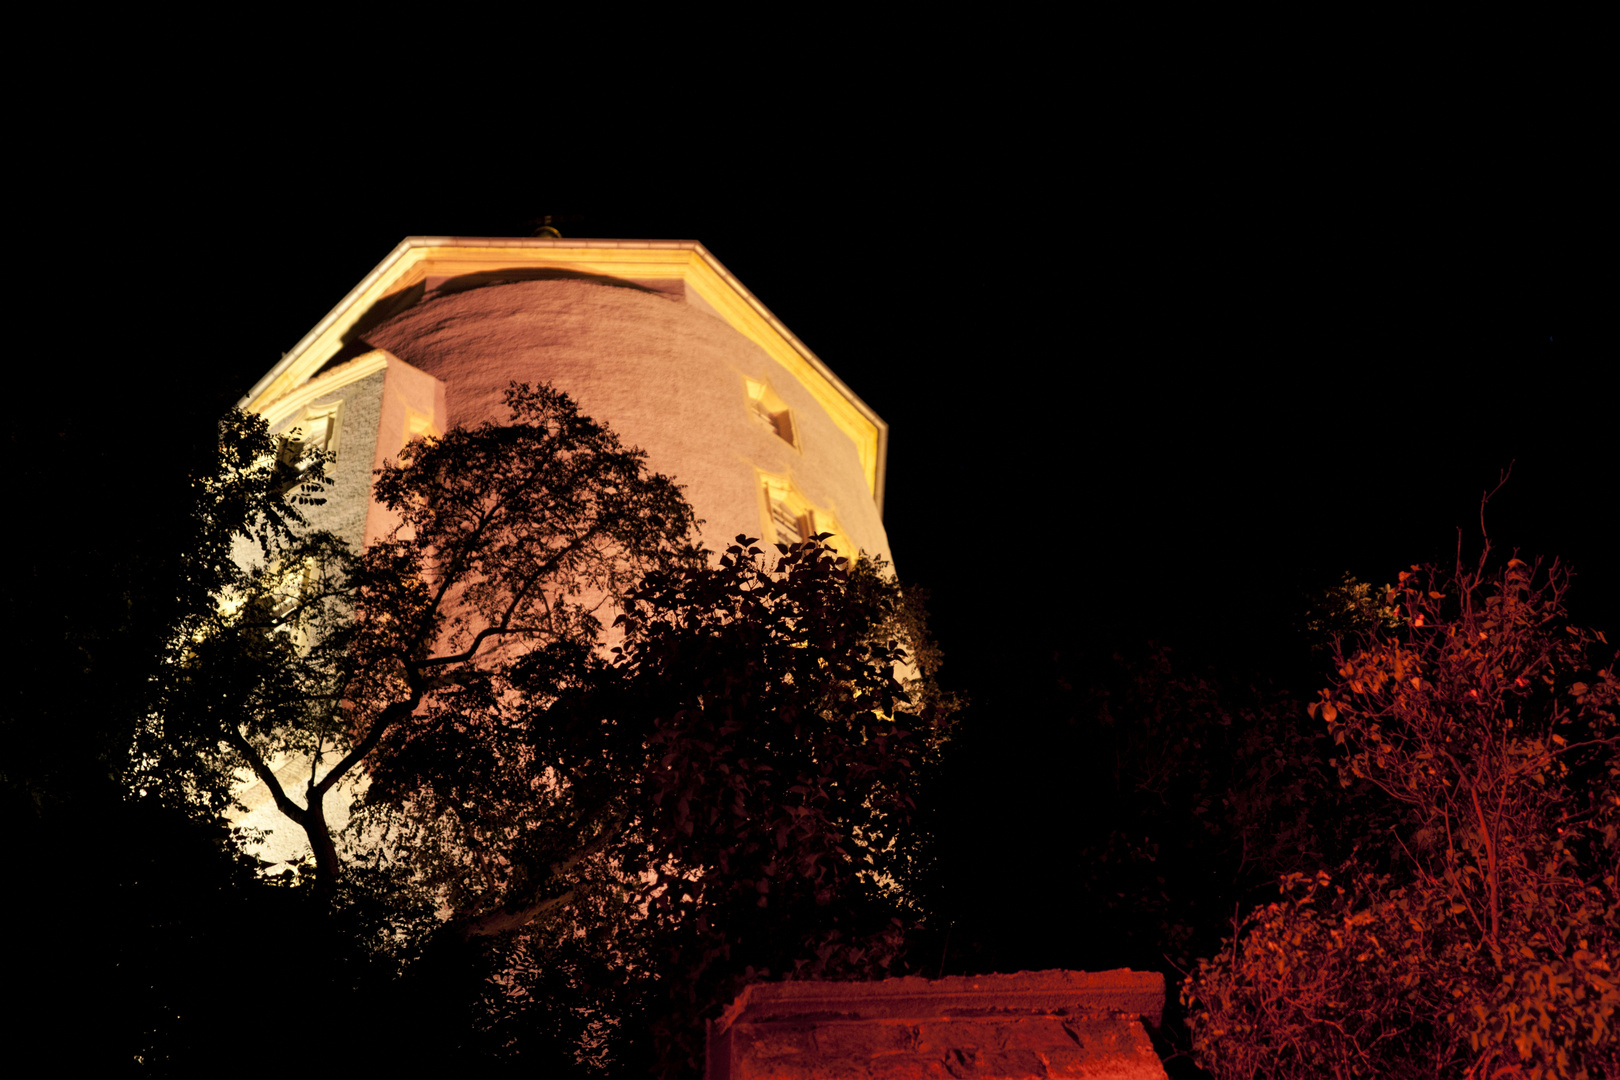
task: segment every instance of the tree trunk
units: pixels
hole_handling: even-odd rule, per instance
[[[312,784],[308,798],[308,806],[303,824],[316,860],[317,876],[317,886],[324,896],[329,897],[334,894],[341,875],[341,868],[330,828],[324,816],[324,793],[315,791]]]

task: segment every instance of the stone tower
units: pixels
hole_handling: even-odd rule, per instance
[[[413,237],[404,241],[244,396],[239,407],[264,415],[274,433],[297,428],[336,453],[335,486],[319,524],[354,542],[370,541],[387,529],[369,504],[369,473],[416,435],[502,417],[500,394],[510,381],[548,382],[574,397],[584,413],[610,425],[625,442],[647,450],[651,466],[684,484],[711,546],[742,531],[769,540],[793,539],[795,531],[832,532],[835,546],[889,556],[881,516],[888,426],[698,242]]]
[[[548,383],[572,396],[584,412],[648,453],[649,466],[683,485],[710,548],[721,548],[740,532],[770,542],[792,542],[824,531],[841,552],[890,556],[881,516],[888,426],[698,242],[413,237],[403,241],[249,391],[238,406],[264,416],[274,434],[299,433],[302,443],[335,453],[326,502],[308,513],[313,526],[334,532],[357,548],[386,535],[395,523],[371,498],[372,473],[414,437],[506,417],[501,395],[510,382]],[[262,856],[273,861],[297,856],[302,837],[282,821],[259,783],[243,794],[252,813],[241,824],[277,830]],[[289,761],[278,765],[291,776],[308,764]]]

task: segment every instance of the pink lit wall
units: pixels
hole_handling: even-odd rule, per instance
[[[505,419],[500,395],[510,381],[549,382],[573,396],[586,414],[609,424],[625,442],[648,451],[651,466],[682,484],[703,525],[704,542],[720,548],[739,532],[758,537],[763,532],[760,472],[787,475],[824,520],[829,515],[859,549],[889,557],[888,543],[854,444],[789,372],[717,316],[683,299],[628,284],[562,277],[482,286],[455,293],[445,288],[365,334],[365,340],[443,382],[450,425]],[[745,377],[765,381],[794,412],[798,448],[752,421],[748,410]]]

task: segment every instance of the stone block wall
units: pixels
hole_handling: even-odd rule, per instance
[[[1162,975],[1121,970],[1102,972],[1043,971],[931,980],[907,978],[865,983],[801,982],[750,986],[709,1030],[707,1080],[1013,1080],[1084,1077],[1093,1080],[1166,1080],[1143,1024],[1159,1024],[1165,995]]]

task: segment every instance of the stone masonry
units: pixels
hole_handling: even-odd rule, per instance
[[[1122,970],[1093,973],[1056,970],[941,979],[905,978],[863,983],[804,982],[750,985],[709,1029],[707,1080],[1021,1080],[1039,1078],[1084,1078],[1088,1080],[1166,1080],[1143,1025],[1160,1023],[1164,998],[1163,975]]]

